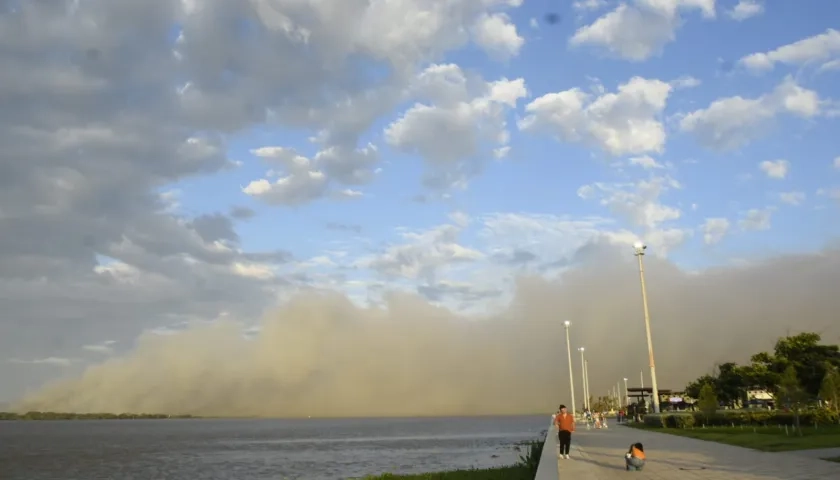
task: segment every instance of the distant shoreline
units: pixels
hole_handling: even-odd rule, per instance
[[[542,416],[547,414],[496,415],[451,415],[433,416],[429,415],[405,416],[357,417],[272,417],[250,416],[200,416],[185,414],[119,413],[84,413],[62,412],[46,412],[33,411],[25,413],[0,412],[0,421],[38,421],[61,420],[141,420],[164,419],[227,419],[250,420],[323,420],[378,419],[464,418],[524,417],[529,416]]]
[[[53,412],[28,412],[24,414],[20,414],[11,412],[0,412],[0,421],[38,421],[61,420],[127,420],[160,419],[182,419],[201,418],[190,415],[147,414],[140,414],[124,413],[120,414],[102,413],[75,413]]]

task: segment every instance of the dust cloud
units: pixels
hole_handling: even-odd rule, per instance
[[[514,299],[506,311],[486,318],[463,318],[409,295],[392,295],[383,308],[360,308],[338,293],[305,293],[266,316],[260,335],[246,340],[235,323],[221,323],[192,329],[172,336],[143,336],[130,354],[89,368],[81,377],[49,385],[19,402],[18,410],[93,412],[147,412],[214,416],[313,417],[515,414],[551,412],[561,402],[570,403],[563,319],[570,319],[577,404],[581,404],[580,357],[576,347],[586,345],[592,396],[603,395],[625,376],[637,387],[641,371],[650,384],[637,264],[631,254],[606,245],[590,245],[577,253],[573,267],[557,280],[519,278]],[[840,249],[832,248],[816,254],[777,257],[753,264],[688,273],[654,256],[645,257],[659,389],[680,389],[690,380],[722,361],[746,361],[751,353],[771,348],[778,336],[803,331],[821,332],[825,341],[837,342],[840,331]]]

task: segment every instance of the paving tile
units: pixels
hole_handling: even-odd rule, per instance
[[[761,452],[749,449],[689,438],[617,426],[606,430],[590,430],[580,429],[573,435],[570,459],[558,459],[556,431],[552,428],[543,451],[537,480],[610,480],[632,476],[639,479],[662,480],[817,480],[840,479],[840,464],[821,460],[812,454],[778,453]],[[630,444],[640,442],[644,444],[648,459],[644,470],[640,472],[627,472],[624,467],[624,455]]]

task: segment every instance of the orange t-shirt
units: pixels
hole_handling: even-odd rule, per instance
[[[575,432],[575,421],[572,415],[567,413],[566,415],[558,414],[555,418],[555,424],[558,428],[558,430],[564,431]]]
[[[644,451],[640,450],[634,446],[631,451],[631,455],[636,458],[643,460],[646,458],[645,455]]]

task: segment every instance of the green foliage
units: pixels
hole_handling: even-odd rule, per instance
[[[592,409],[595,412],[606,412],[612,410],[617,410],[619,407],[618,402],[615,398],[611,397],[601,396],[591,403]]]
[[[822,384],[827,374],[833,370],[840,368],[840,347],[836,345],[820,345],[821,338],[818,333],[806,332],[781,338],[776,343],[772,353],[762,352],[754,354],[749,365],[740,365],[730,362],[719,365],[714,374],[702,376],[685,387],[685,391],[688,396],[698,398],[703,384],[713,384],[720,402],[731,406],[743,399],[748,388],[755,387],[776,393],[781,383],[782,376],[789,367],[793,368],[803,390],[809,398],[816,398],[820,393]]]
[[[703,426],[715,426],[755,427],[772,426],[777,428],[781,426],[792,426],[796,425],[794,412],[759,410],[719,410],[707,417],[703,412],[669,412],[657,414],[647,414],[644,418],[644,424],[651,428],[699,428]],[[804,409],[799,414],[801,424],[807,427],[837,425],[840,418],[840,414],[824,409]]]
[[[698,407],[703,414],[705,415],[707,420],[718,410],[719,404],[717,395],[712,384],[706,384],[702,386],[698,399]]]
[[[675,429],[660,430],[665,433],[749,448],[763,451],[776,452],[840,447],[840,426],[831,426],[816,428],[804,428],[802,436],[793,434],[789,429],[775,425],[744,427],[739,426]],[[652,429],[653,427],[630,425],[635,428]]]
[[[647,426],[655,428],[667,428],[668,426],[666,420],[669,414],[655,413],[650,413],[645,415],[643,419],[643,423]]]
[[[821,383],[819,394],[819,396],[823,401],[828,402],[828,408],[835,412],[840,411],[840,369],[831,365],[827,365],[825,375]]]
[[[547,431],[542,433],[542,438],[537,440],[532,441],[525,444],[526,450],[524,454],[520,455],[518,466],[525,468],[529,472],[531,473],[531,478],[535,477],[539,465],[546,439]]]
[[[779,401],[796,412],[802,408],[809,398],[808,392],[802,387],[797,376],[796,370],[793,365],[789,365],[784,371],[780,378],[777,390],[777,396]]]
[[[144,413],[137,414],[125,413],[118,414],[106,413],[77,413],[55,412],[43,412],[31,411],[24,414],[20,414],[7,412],[0,412],[0,421],[5,420],[107,420],[150,419],[166,419],[171,418],[173,419],[196,418],[189,415],[146,414]]]

